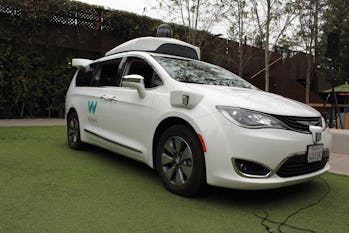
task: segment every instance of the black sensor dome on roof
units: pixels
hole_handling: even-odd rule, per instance
[[[158,27],[157,31],[157,35],[155,36],[160,37],[164,37],[173,38],[173,32],[171,27],[167,24],[162,24]]]
[[[197,47],[185,42],[176,39],[164,37],[140,37],[142,38],[137,38],[126,42],[112,49],[104,54],[107,56],[123,52],[136,51],[141,51],[158,53],[178,56],[193,59],[200,60],[200,49]]]

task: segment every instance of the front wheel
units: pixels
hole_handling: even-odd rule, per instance
[[[196,133],[184,125],[174,125],[166,130],[160,137],[156,153],[156,168],[166,188],[172,192],[184,196],[193,196],[199,194],[206,186],[206,177],[204,153]]]

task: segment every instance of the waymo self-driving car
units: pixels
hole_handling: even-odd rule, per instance
[[[86,143],[95,145],[142,162],[156,169],[166,188],[175,193],[188,196],[198,194],[207,184],[217,186],[240,189],[266,189],[292,185],[309,180],[322,174],[328,170],[329,150],[331,143],[331,136],[324,120],[318,111],[299,102],[259,90],[243,79],[223,68],[200,61],[200,49],[192,45],[172,38],[143,37],[126,42],[107,52],[105,56],[97,60],[73,59],[72,65],[78,69],[73,78],[66,96],[67,137],[69,146],[74,149],[79,149]]]

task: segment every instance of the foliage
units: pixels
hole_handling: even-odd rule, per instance
[[[76,9],[76,3],[68,1],[57,1],[53,0],[47,1],[42,0],[32,1],[11,1],[6,2],[7,9],[13,9],[10,13],[0,15],[3,22],[6,22],[5,32],[7,32],[7,37],[2,37],[0,41],[0,49],[1,67],[0,74],[1,80],[0,87],[1,91],[0,95],[1,101],[0,114],[0,118],[7,117],[45,117],[47,116],[64,117],[64,96],[72,76],[72,72],[67,66],[67,61],[71,59],[71,51],[61,48],[57,48],[41,45],[45,38],[50,19],[56,14],[63,11],[69,12],[74,6]],[[80,7],[87,8],[85,4],[79,4]]]
[[[139,16],[135,14],[121,11],[110,11],[106,17],[106,19],[110,25],[113,25],[114,29],[118,35],[118,39],[121,42],[127,41],[127,40],[143,36],[147,36],[155,35],[158,26],[162,23],[160,20],[152,19],[148,17],[144,16]]]
[[[339,54],[335,68],[337,72],[337,79],[336,84],[342,84],[346,81],[349,82],[349,2],[346,0],[326,0],[326,10],[324,14],[324,23],[322,28],[323,32],[323,37],[321,42],[322,46],[322,53],[323,57],[321,67],[327,70],[328,75],[332,69],[330,67],[334,66],[333,62],[329,61],[326,57],[327,35],[333,32],[339,33],[340,37],[340,43]]]
[[[46,48],[36,46],[30,49],[22,44],[17,44],[12,41],[0,42],[0,55],[2,60],[1,81],[1,110],[3,117],[22,117],[27,116],[31,117],[46,116],[51,116],[52,110],[56,111],[55,116],[63,117],[64,101],[65,93],[72,75],[67,66],[66,54],[63,52],[61,57],[58,56],[59,52],[58,50],[51,54],[47,54]],[[47,111],[43,111],[45,108]]]
[[[48,40],[47,33],[54,28],[65,31],[73,31],[86,30],[90,33],[108,33],[109,37],[113,38],[112,45],[118,44],[137,37],[155,35],[158,26],[162,21],[126,12],[106,10],[104,8],[68,0],[0,0],[0,28],[1,32],[0,37],[0,118],[25,117],[64,117],[64,102],[65,94],[74,71],[68,64],[73,56],[81,56],[94,59],[103,54],[81,50],[71,47],[61,47]],[[186,28],[180,25],[171,24],[175,32],[175,38],[184,40]],[[78,40],[77,36],[71,38],[72,33],[59,34],[64,37],[68,37],[68,41]],[[203,32],[199,32],[203,41],[210,34]],[[203,54],[208,54],[204,49]]]
[[[70,0],[0,0],[0,118],[9,117],[64,117],[64,97],[73,73],[72,69],[67,66],[72,57],[79,56],[94,59],[102,55],[109,45],[113,46],[137,37],[154,35],[158,26],[162,21],[126,12],[109,10]],[[189,13],[183,13],[182,25],[171,23],[175,38],[194,43],[200,47],[202,60],[216,64],[237,72],[243,76],[248,74],[247,70],[251,65],[248,61],[255,55],[252,49],[247,49],[246,41],[258,40],[261,46],[270,48],[281,45],[285,47],[293,46],[289,39],[290,34],[286,32],[287,23],[293,20],[297,0],[287,2],[278,0],[251,1],[239,0],[230,1],[222,0],[200,0],[174,1],[166,1],[174,7],[180,3],[189,3]],[[349,28],[348,3],[344,0],[312,0],[316,1],[327,1],[326,7],[322,7],[325,12],[322,21],[324,35],[336,29],[341,32],[342,45],[341,54],[338,61],[340,67],[339,80],[345,80],[349,73]],[[222,18],[225,14],[237,30],[230,34],[239,40],[240,45],[234,42],[222,39],[205,31],[215,23],[218,15]],[[58,32],[57,40],[69,41],[70,45],[55,44],[51,42],[47,34],[52,28]],[[324,58],[326,43],[325,35],[320,42],[321,57],[320,62],[323,67],[329,68],[331,64]],[[268,12],[262,7],[268,2],[273,3],[269,17],[264,17],[263,13]],[[85,40],[85,47],[78,49],[72,46],[74,41]],[[98,50],[88,50],[95,38]],[[161,9],[170,17],[175,17],[176,12],[172,12]],[[309,33],[305,30],[298,37],[306,38]],[[270,52],[266,50],[266,56],[264,60],[268,63]],[[268,22],[270,34],[266,33]],[[101,43],[110,44],[102,48]],[[252,65],[259,67],[259,61]],[[236,18],[240,13],[241,21]],[[103,41],[101,37],[109,39]],[[270,42],[266,41],[269,36]],[[188,20],[191,22],[189,27]]]
[[[152,7],[153,10],[159,11],[164,14],[163,18],[166,20],[177,23],[185,27],[186,41],[190,43],[195,45],[199,45],[203,38],[200,38],[200,33],[197,32],[200,30],[208,31],[211,28],[218,22],[219,18],[225,9],[220,6],[219,1],[215,0],[159,0],[161,1],[156,1]]]
[[[319,48],[318,44],[319,38],[319,31],[321,20],[319,23],[319,18],[322,16],[324,7],[324,0],[310,0],[309,2],[305,2],[301,0],[296,0],[297,19],[295,31],[294,41],[298,42],[298,46],[302,47],[306,54],[306,93],[305,102],[309,104],[310,94],[310,87],[312,78],[315,74],[314,69],[318,61],[318,52]]]
[[[252,14],[256,30],[256,35],[258,35],[257,43],[263,47],[265,51],[265,91],[269,91],[269,78],[270,54],[269,50],[272,45],[277,45],[278,41],[283,35],[287,28],[294,19],[295,15],[294,1],[269,0],[265,0],[261,1],[253,0],[252,3]]]
[[[230,23],[230,27],[228,31],[228,37],[234,41],[238,41],[239,45],[239,50],[238,59],[236,59],[238,64],[239,70],[238,74],[242,77],[243,75],[244,63],[247,63],[251,56],[247,53],[245,56],[244,45],[246,45],[247,40],[251,40],[252,34],[251,29],[246,29],[246,25],[251,18],[248,13],[248,6],[246,0],[220,0],[223,5],[222,7],[227,7],[227,11],[224,16],[228,21]]]

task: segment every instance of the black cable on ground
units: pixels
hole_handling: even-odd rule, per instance
[[[284,233],[283,232],[281,228],[284,226],[286,226],[293,229],[306,232],[315,233],[316,233],[316,231],[309,229],[303,228],[288,224],[287,221],[298,214],[302,211],[310,208],[319,204],[330,192],[330,187],[326,180],[321,177],[320,176],[320,180],[324,183],[326,187],[326,191],[323,194],[317,201],[305,206],[300,208],[289,215],[282,221],[281,222],[273,220],[274,219],[269,218],[269,215],[267,211],[263,209],[258,209],[254,210],[254,216],[255,216],[261,220],[260,224],[265,228],[268,233],[272,233],[273,232],[271,227],[264,222],[268,222],[274,224],[278,224],[278,228],[277,228],[280,233]]]

